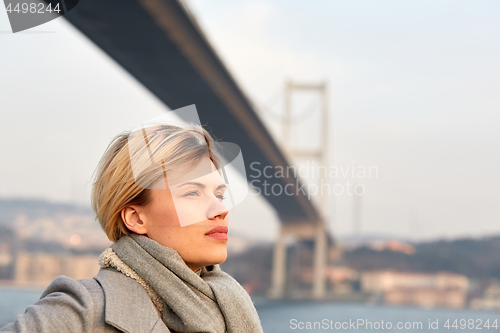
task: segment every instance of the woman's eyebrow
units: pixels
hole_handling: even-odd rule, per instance
[[[180,187],[188,185],[193,185],[197,186],[201,188],[205,188],[205,185],[201,183],[197,182],[186,182],[184,183],[183,183],[177,186],[178,187]]]
[[[206,187],[205,184],[204,184],[197,182],[186,182],[177,186],[180,187],[187,185],[194,185],[196,186],[204,189]],[[217,190],[222,189],[228,187],[224,184],[220,184],[216,189]]]
[[[216,190],[228,188],[227,187],[225,184],[223,184],[219,185],[216,189]]]

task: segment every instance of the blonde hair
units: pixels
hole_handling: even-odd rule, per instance
[[[146,138],[139,132],[123,132],[116,136],[108,146],[95,171],[95,179],[92,187],[91,200],[91,205],[102,228],[111,241],[116,241],[122,236],[130,234],[121,217],[121,211],[129,205],[147,205],[151,200],[150,191],[147,187],[173,169],[179,169],[181,166],[188,170],[196,166],[204,155],[206,157],[208,148],[208,156],[219,170],[220,161],[216,154],[216,143],[210,134],[203,127],[196,125],[191,129],[184,129],[178,126],[166,125],[157,125],[147,128],[147,148],[139,143]],[[141,164],[142,172],[138,175],[135,163]],[[144,163],[151,160],[163,162],[161,163]],[[134,162],[134,171],[131,161],[131,156]]]

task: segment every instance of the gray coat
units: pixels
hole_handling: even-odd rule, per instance
[[[170,331],[161,319],[156,309],[144,288],[133,279],[112,268],[101,269],[94,278],[88,279],[74,280],[65,276],[59,276],[51,283],[43,293],[39,301],[27,308],[24,314],[18,315],[16,321],[9,324],[0,329],[0,332],[19,332],[26,333],[41,332],[46,333],[51,332],[55,333],[68,332],[76,333],[83,332],[101,332],[105,333],[116,332],[134,333],[138,332],[165,333]]]

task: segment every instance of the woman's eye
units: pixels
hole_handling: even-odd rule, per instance
[[[221,200],[223,200],[227,198],[223,195],[217,195],[217,199],[218,198]]]
[[[185,196],[198,196],[198,192],[197,191],[193,191],[193,192],[186,193]]]

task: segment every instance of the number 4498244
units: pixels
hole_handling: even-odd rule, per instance
[[[473,320],[475,319],[459,319],[461,320],[455,319],[450,325],[450,319],[448,319],[444,325],[444,327],[450,329],[450,328],[461,329],[498,329],[498,323],[496,318],[490,325],[490,319],[486,320],[483,324],[483,320],[479,319]]]
[[[9,13],[15,12],[18,13],[47,13],[45,12],[51,13],[53,12],[60,13],[61,11],[59,7],[59,3],[57,3],[52,9],[52,4],[50,3],[46,6],[42,3],[21,3],[23,4],[17,3],[12,9],[12,3],[9,3],[7,7],[6,6],[6,11]]]

